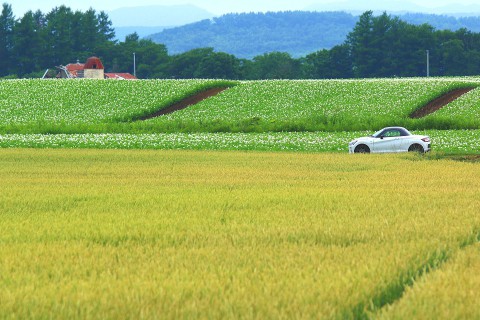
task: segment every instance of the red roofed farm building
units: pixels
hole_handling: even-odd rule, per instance
[[[98,57],[91,57],[87,59],[85,64],[78,62],[73,64],[69,64],[65,66],[61,66],[57,67],[59,71],[56,78],[71,78],[78,79],[82,78],[91,79],[120,79],[133,80],[138,79],[129,73],[104,73],[104,67],[101,61]]]

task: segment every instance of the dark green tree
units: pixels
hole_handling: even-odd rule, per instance
[[[114,41],[115,37],[115,31],[113,27],[112,26],[112,22],[104,11],[100,11],[100,12],[97,16],[97,29],[100,39],[99,43],[105,44],[105,42],[110,42]]]
[[[263,55],[255,57],[253,60],[254,65],[253,68],[253,79],[297,79],[301,78],[301,66],[300,61],[293,58],[288,53],[280,52],[274,52],[270,53],[267,53]]]
[[[74,51],[72,45],[72,39],[75,39],[73,32],[72,21],[76,20],[74,14],[71,9],[63,5],[55,8],[46,15],[47,24],[46,29],[48,51],[51,65],[59,65],[71,62],[77,59],[77,52]]]
[[[418,26],[404,23],[402,21],[400,33],[395,38],[391,40],[391,46],[394,60],[392,64],[392,69],[391,76],[409,77],[420,76],[425,76],[427,72],[426,67],[426,50],[429,50],[432,63],[434,60],[434,56],[436,55],[434,41],[434,31],[433,27],[427,24],[423,24]],[[430,73],[434,74],[433,62]]]
[[[373,11],[367,11],[360,16],[359,20],[351,33],[347,37],[347,43],[350,47],[352,58],[353,72],[356,77],[366,77],[370,75],[377,66],[371,50],[374,43],[373,26]]]
[[[448,76],[453,76],[457,75],[464,74],[467,68],[468,63],[467,58],[468,53],[465,49],[464,44],[461,39],[453,39],[442,43],[442,54],[441,59],[443,67],[443,75]]]
[[[137,73],[137,77],[142,78],[164,78],[167,76],[165,64],[167,63],[169,59],[167,50],[165,46],[161,44],[157,44],[150,40],[146,39],[142,39],[138,41],[137,46],[135,50],[136,59],[138,63]]]
[[[127,72],[134,73],[134,52],[136,56],[138,45],[140,38],[136,32],[126,36],[125,41],[120,43],[114,47],[115,52],[112,56],[111,65],[110,71],[115,72]]]
[[[125,72],[136,73],[138,78],[163,78],[168,76],[167,68],[166,65],[169,59],[168,53],[166,47],[161,44],[157,44],[150,40],[146,39],[140,39],[137,33],[132,33],[134,34],[127,35],[125,41],[115,45],[111,52],[114,52],[113,56],[112,63],[111,71],[116,72]],[[135,56],[136,70],[134,70],[134,58]]]
[[[43,68],[43,57],[45,48],[43,35],[37,22],[39,17],[35,15],[32,11],[28,11],[15,25],[14,30],[14,47],[15,59],[14,59],[17,70],[16,71],[17,74],[28,74],[37,72]]]
[[[308,55],[302,60],[303,72],[303,77],[313,79],[323,79],[330,78],[330,72],[332,68],[332,62],[330,57],[331,51],[324,49]]]
[[[11,4],[3,3],[2,7],[2,11],[0,17],[0,76],[4,76],[12,72],[13,66],[13,52],[14,34],[13,32],[15,20],[12,9]]]
[[[342,45],[334,46],[330,51],[331,71],[329,79],[330,78],[334,79],[339,78],[354,78],[353,68],[353,64],[351,56],[350,48],[345,44]]]
[[[432,57],[438,57],[435,41],[434,29],[430,26],[425,24],[420,26],[408,24],[395,17],[390,16],[385,13],[377,17],[372,16],[370,11],[363,14],[354,30],[349,35],[346,44],[350,49],[353,73],[355,77],[383,77],[406,76],[424,76],[426,73],[425,62],[426,50],[432,51]]]
[[[194,76],[200,78],[232,79],[239,79],[239,61],[232,55],[226,53],[220,52],[212,52],[207,55],[200,61],[196,71],[195,70]]]
[[[173,78],[183,79],[187,79],[194,78],[198,73],[197,71],[199,67],[202,60],[209,55],[213,54],[213,48],[200,48],[191,50],[182,54],[175,55],[171,57],[168,70],[168,74]]]
[[[306,56],[306,58],[302,60],[304,71],[303,78],[322,79],[352,78],[353,76],[352,65],[349,48],[347,45],[334,46],[330,51],[325,49]]]
[[[71,17],[68,23],[69,32],[71,36],[69,48],[75,53],[74,59],[85,60],[87,54],[84,53],[83,36],[84,31],[82,23],[83,15],[82,11],[71,12]]]

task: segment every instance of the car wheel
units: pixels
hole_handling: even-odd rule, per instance
[[[357,146],[356,146],[354,150],[355,153],[370,153],[370,148],[367,146],[362,144]]]
[[[410,152],[414,152],[423,153],[425,152],[424,149],[421,145],[417,144],[414,144],[410,146],[408,150]]]

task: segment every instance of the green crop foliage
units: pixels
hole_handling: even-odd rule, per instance
[[[441,120],[417,120],[409,119],[409,115],[435,98],[460,87],[477,87],[480,83],[478,79],[470,78],[421,79],[412,79],[335,80],[307,81],[260,81],[244,82],[218,96],[204,101],[188,109],[149,121],[167,130],[184,127],[194,131],[231,131],[235,132],[296,131],[344,131],[367,130],[395,125],[403,125],[413,129],[436,129],[437,124],[441,130],[445,126]],[[477,122],[453,121],[449,121],[449,129],[460,128],[479,128]],[[477,110],[468,106],[465,113],[470,115],[477,114]]]
[[[4,128],[20,126],[26,131],[30,127],[39,129],[50,126],[59,130],[70,125],[82,126],[106,123],[130,121],[164,108],[196,93],[211,88],[233,86],[235,82],[218,80],[163,80],[125,81],[102,80],[37,80],[18,80],[0,81],[0,122]]]
[[[78,134],[83,133],[132,133],[251,132],[255,133],[327,131],[334,132],[367,130],[374,131],[384,126],[401,125],[414,130],[443,129],[479,129],[478,112],[478,90],[473,91],[445,110],[423,119],[409,119],[410,114],[433,99],[453,89],[465,87],[477,87],[480,83],[478,78],[417,78],[405,79],[277,81],[256,81],[236,82],[217,80],[169,80],[113,81],[10,80],[0,82],[0,133]],[[141,117],[153,113],[200,91],[215,87],[231,87],[220,94],[181,111],[146,121],[134,121]]]
[[[364,318],[380,314],[387,304],[399,301],[406,287],[429,277],[446,266],[478,239],[480,227],[479,205],[480,171],[477,164],[448,161],[417,161],[414,155],[353,155],[336,154],[127,150],[61,150],[1,149],[0,154],[0,180],[3,186],[0,192],[0,318],[45,319],[86,318],[90,319],[267,318]],[[460,318],[471,314],[458,308]]]

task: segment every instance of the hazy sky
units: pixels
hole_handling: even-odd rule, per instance
[[[91,7],[98,11],[102,10],[109,11],[122,7],[158,5],[193,4],[208,10],[214,14],[221,14],[231,12],[273,11],[286,10],[301,10],[312,4],[339,3],[343,1],[323,0],[99,0],[0,0],[1,4],[5,2],[12,5],[13,10],[16,16],[20,16],[29,10],[35,10],[39,9],[46,13],[56,6],[65,5],[75,10],[85,10]],[[406,0],[412,3],[432,8],[450,4],[461,5],[466,5],[478,3],[478,1],[470,0]],[[358,3],[363,2],[367,3],[372,0],[357,0]],[[400,2],[403,0],[389,0],[392,2]]]

